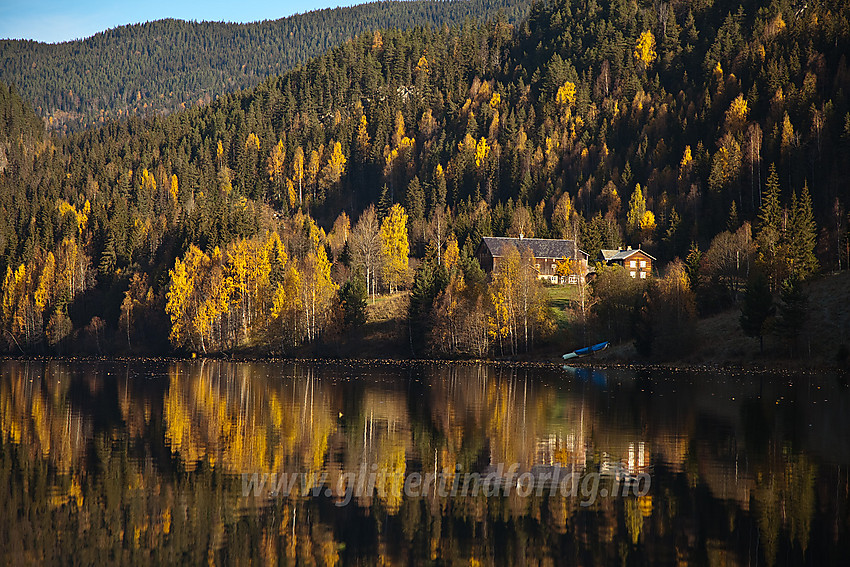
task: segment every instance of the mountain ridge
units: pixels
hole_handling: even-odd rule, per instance
[[[363,32],[381,29],[460,24],[467,18],[480,21],[495,17],[500,11],[509,22],[523,18],[530,4],[529,0],[464,0],[434,1],[415,0],[375,2],[348,7],[328,8],[255,23],[201,22],[170,19],[121,26],[100,32],[88,38],[55,44],[47,44],[29,40],[0,40],[0,80],[15,86],[49,122],[51,130],[73,131],[129,114],[168,113],[236,90],[253,87],[267,76],[280,74]]]

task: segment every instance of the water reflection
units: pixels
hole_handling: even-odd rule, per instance
[[[589,370],[569,367],[466,364],[341,364],[189,362],[3,362],[0,382],[0,555],[13,563],[79,561],[194,563],[259,561],[292,564],[552,564],[650,563],[655,564],[841,564],[848,551],[849,392],[835,376]],[[554,470],[601,475],[605,489],[619,490],[630,477],[650,475],[649,492],[587,499],[554,491],[522,491],[521,474],[538,475]],[[408,496],[388,487],[415,474],[440,474],[449,488],[471,472],[494,475],[514,488],[500,496],[430,488]],[[306,488],[320,487],[319,497],[300,490],[259,497],[244,490],[243,474],[296,472]],[[353,479],[364,471],[381,471],[375,490],[356,493],[348,506],[343,478]]]

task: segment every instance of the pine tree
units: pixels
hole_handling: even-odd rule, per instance
[[[381,190],[377,205],[377,214],[379,220],[383,220],[388,214],[390,209],[393,205],[392,199],[388,185],[384,184]]]
[[[407,206],[407,210],[410,216],[411,220],[420,220],[424,218],[425,208],[425,200],[424,191],[418,177],[414,176],[408,185],[406,198]]]
[[[113,273],[116,267],[116,262],[115,239],[112,231],[109,231],[101,255],[98,267],[98,271],[102,278],[108,279]]]
[[[813,215],[811,197],[806,182],[799,200],[793,194],[792,199],[789,224],[789,253],[792,264],[792,272],[803,280],[818,270],[818,262],[814,252],[817,239],[817,230]]]
[[[793,357],[798,337],[807,319],[807,311],[808,297],[803,290],[801,280],[795,273],[783,281],[780,292],[780,302],[778,306],[778,318],[775,330],[777,334],[788,342],[791,353]]]
[[[758,260],[767,276],[771,289],[776,289],[784,274],[785,242],[784,233],[782,225],[782,212],[780,202],[780,190],[778,176],[775,164],[771,164],[761,207],[758,215],[757,232],[755,240],[758,253]]]
[[[686,271],[689,279],[690,289],[695,290],[699,289],[700,285],[700,266],[702,258],[702,252],[696,242],[692,242],[689,252],[686,259]]]
[[[641,229],[641,224],[647,211],[646,206],[646,202],[642,193],[640,184],[636,184],[635,190],[633,192],[629,202],[629,209],[627,215],[627,227],[629,234],[633,237],[637,236]]]
[[[732,233],[733,233],[740,227],[740,223],[736,201],[733,200],[730,208],[729,215],[727,222],[727,230]]]
[[[339,289],[339,300],[343,310],[343,323],[346,329],[354,329],[362,327],[366,322],[366,313],[367,299],[366,280],[361,270],[359,270]]]
[[[773,300],[767,279],[763,274],[759,273],[748,282],[741,310],[740,324],[742,329],[747,336],[759,338],[760,350],[763,353],[763,337],[767,330],[766,325],[767,320],[774,312]]]

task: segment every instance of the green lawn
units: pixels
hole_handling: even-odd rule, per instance
[[[566,329],[569,323],[569,316],[567,310],[571,303],[578,298],[578,286],[570,285],[548,285],[544,288],[548,296],[548,305],[555,324],[557,328],[562,330]]]
[[[550,307],[562,310],[568,306],[570,301],[576,300],[578,297],[578,286],[572,285],[552,285],[545,288],[548,295],[548,302]]]

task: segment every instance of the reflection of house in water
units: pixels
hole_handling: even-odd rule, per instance
[[[622,442],[606,445],[600,464],[600,473],[613,476],[619,480],[625,475],[631,477],[650,472],[651,462],[651,455],[647,441],[640,440],[638,441],[628,441],[626,445]]]
[[[552,433],[545,437],[537,439],[537,448],[534,459],[534,465],[553,466],[557,465],[564,466],[571,466],[577,469],[585,469],[587,456],[584,433],[579,426],[575,431],[564,434],[560,432]]]

